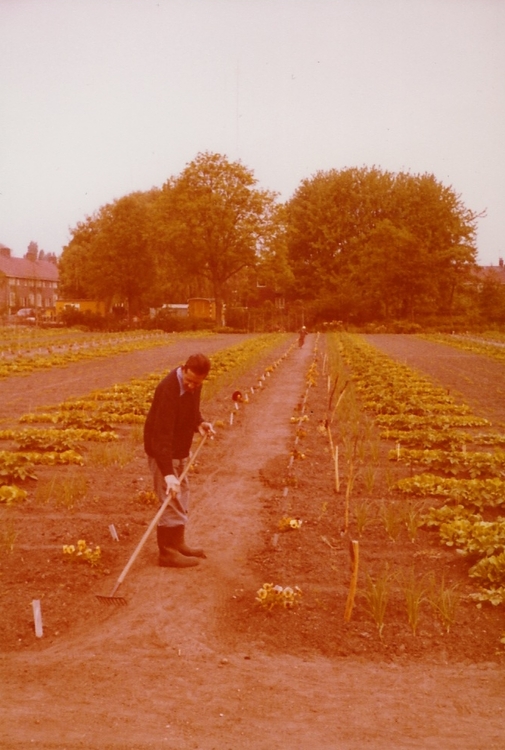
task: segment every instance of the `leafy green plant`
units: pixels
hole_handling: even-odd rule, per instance
[[[402,493],[423,496],[436,496],[449,497],[457,503],[472,505],[480,509],[486,507],[499,507],[505,504],[505,481],[497,478],[489,479],[468,479],[446,478],[439,476],[425,473],[398,481],[396,486]]]
[[[487,556],[480,560],[470,569],[469,573],[470,577],[491,583],[493,587],[500,586],[505,586],[505,550],[499,553]]]
[[[501,519],[492,522],[473,517],[456,517],[451,520],[441,524],[439,531],[441,541],[448,546],[453,546],[458,548],[461,554],[468,556],[488,557],[505,552],[505,520]]]
[[[28,478],[36,479],[34,472],[34,466],[33,461],[25,455],[14,452],[6,451],[0,451],[0,480],[6,484],[10,483],[14,480],[25,480]]]
[[[53,451],[35,452],[33,451],[17,454],[33,464],[50,466],[63,465],[83,465],[84,462],[82,456],[74,450],[68,450],[61,452]]]
[[[302,595],[301,589],[297,586],[293,587],[283,587],[279,585],[274,585],[271,583],[266,583],[257,591],[256,600],[264,609],[271,610],[275,607],[281,607],[287,609],[293,608],[299,601]]]
[[[137,494],[135,499],[137,503],[147,506],[155,506],[159,505],[159,500],[155,492],[146,490],[140,490]]]
[[[90,546],[88,546],[85,540],[79,540],[76,545],[63,545],[63,553],[66,557],[79,562],[83,562],[88,564],[92,567],[98,566],[101,558],[101,548],[97,545],[94,549]]]
[[[27,497],[27,492],[20,488],[15,485],[0,485],[0,503],[4,503],[9,506],[17,502],[25,501]]]
[[[278,523],[278,527],[280,531],[299,530],[303,524],[302,520],[286,516],[280,519]]]
[[[505,477],[505,452],[489,453],[460,451],[426,450],[415,450],[403,449],[398,456],[398,451],[391,451],[389,455],[390,460],[399,460],[410,465],[424,465],[431,471],[437,471],[444,474],[467,475],[471,478],[487,476]]]
[[[478,592],[474,592],[469,595],[472,600],[479,602],[488,602],[495,606],[505,603],[505,586],[498,586],[494,587],[488,588],[483,587]]]
[[[79,444],[85,441],[101,442],[118,441],[118,435],[113,432],[105,432],[97,430],[85,429],[25,429],[20,431],[11,431],[11,438],[17,442],[18,448],[22,451],[41,451],[64,452],[68,450],[75,450]]]
[[[422,515],[420,523],[428,528],[439,528],[443,524],[450,522],[455,519],[460,518],[467,518],[473,521],[478,520],[482,520],[482,515],[474,513],[472,509],[466,507],[460,504],[454,505],[444,505],[439,508],[430,508],[428,512]]]

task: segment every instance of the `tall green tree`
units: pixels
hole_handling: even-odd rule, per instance
[[[305,299],[324,300],[338,299],[342,290],[355,298],[346,302],[340,298],[338,306],[350,317],[365,319],[398,316],[412,317],[421,310],[452,308],[457,289],[465,282],[475,261],[475,238],[477,214],[467,209],[452,188],[445,187],[431,175],[392,174],[373,167],[320,173],[302,183],[288,204],[288,239],[289,255],[299,292]]]
[[[199,154],[178,177],[172,178],[164,184],[157,201],[155,231],[158,250],[161,258],[168,257],[170,269],[176,266],[178,274],[201,279],[202,283],[209,286],[215,299],[218,320],[220,319],[227,283],[244,268],[254,266],[270,239],[273,231],[276,206],[274,193],[258,189],[252,172],[239,162],[229,162],[225,156],[206,152]]]
[[[63,249],[59,262],[59,295],[66,299],[89,299],[98,298],[94,291],[92,283],[89,277],[88,266],[94,241],[99,231],[98,213],[95,217],[87,217],[85,221],[79,222],[71,231],[71,240]]]
[[[94,215],[78,225],[72,232],[72,238],[68,246],[64,248],[61,260],[62,287],[66,293],[81,291],[83,295],[110,302],[115,300],[126,304],[129,315],[134,315],[140,312],[143,303],[148,300],[156,281],[154,260],[149,243],[149,207],[155,196],[154,191],[147,193],[133,193],[104,206]]]

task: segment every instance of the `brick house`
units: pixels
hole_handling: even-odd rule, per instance
[[[481,267],[482,275],[486,275],[487,277],[492,279],[501,284],[505,284],[505,266],[503,258],[499,258],[498,266],[490,265],[492,266],[485,266]]]
[[[55,257],[53,255],[50,260],[38,260],[36,254],[28,252],[24,258],[13,257],[10,249],[0,243],[0,314],[15,314],[20,308],[32,308],[46,315],[54,314],[58,288],[58,270]]]

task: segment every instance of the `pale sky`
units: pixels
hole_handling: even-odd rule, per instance
[[[161,186],[170,176],[177,176],[199,152],[217,152],[252,169],[260,187],[278,192],[281,200],[290,199],[302,180],[321,170],[373,166],[394,172],[430,173],[461,196],[466,207],[488,215],[479,221],[478,262],[496,265],[505,254],[505,0],[0,0],[0,241],[22,257],[30,241],[58,256],[71,237],[68,231],[105,204],[131,192]]]

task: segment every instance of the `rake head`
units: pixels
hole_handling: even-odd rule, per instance
[[[110,595],[103,595],[95,594],[96,597],[101,604],[104,604],[116,606],[123,606],[127,605],[127,601],[124,597],[120,596]]]

